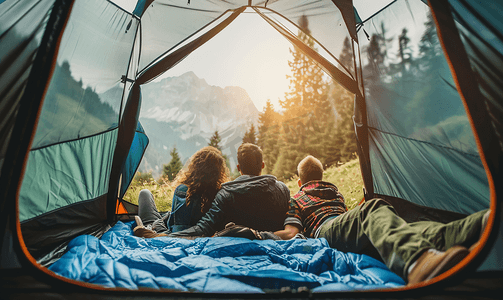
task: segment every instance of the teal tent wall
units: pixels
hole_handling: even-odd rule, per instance
[[[109,222],[107,210],[110,179],[119,131],[125,85],[121,80],[127,73],[139,21],[112,3],[104,1],[85,2],[77,1],[73,5],[66,27],[70,29],[63,33],[55,64],[46,93],[29,154],[22,186],[19,193],[19,216],[26,244],[33,256],[40,260],[45,260],[44,255],[54,256],[53,249],[77,235],[102,231]],[[144,151],[140,151],[129,160],[127,167],[135,170]],[[133,179],[128,172],[124,180]],[[137,147],[146,147],[144,140]]]
[[[489,206],[489,187],[486,175],[462,100],[458,93],[446,59],[443,54],[440,42],[437,36],[433,17],[428,6],[421,1],[397,1],[363,23],[359,33],[369,137],[369,151],[374,193],[396,197],[424,206],[466,214],[477,212]]]

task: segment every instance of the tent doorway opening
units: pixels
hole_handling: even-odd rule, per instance
[[[351,208],[363,198],[363,183],[357,158],[352,117],[354,108],[354,95],[343,88],[318,66],[316,62],[288,41],[251,9],[247,9],[232,23],[213,38],[165,73],[142,87],[142,104],[139,120],[149,138],[149,143],[135,178],[124,197],[126,201],[137,203],[137,197],[141,189],[146,188],[156,191],[161,211],[170,210],[171,197],[175,187],[171,185],[181,166],[186,165],[191,155],[218,138],[218,146],[226,157],[232,180],[240,175],[237,169],[237,148],[244,142],[256,143],[263,151],[265,166],[263,174],[271,174],[290,185],[292,194],[298,191],[296,184],[296,167],[299,161],[307,155],[313,155],[321,160],[327,172],[327,180],[332,179],[346,197]],[[352,51],[349,39],[345,39],[340,55],[345,65],[352,64]],[[307,44],[317,49],[315,41],[298,29],[295,34]],[[305,17],[303,29],[309,33],[309,22]],[[181,164],[173,171],[168,165],[177,164],[178,160]]]

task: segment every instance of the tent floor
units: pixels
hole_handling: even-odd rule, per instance
[[[284,298],[295,299],[305,298],[318,299],[334,298],[355,299],[366,299],[370,298],[383,299],[496,299],[503,294],[503,271],[473,273],[477,278],[466,278],[461,282],[448,286],[442,282],[436,285],[419,289],[400,291],[381,291],[349,292],[318,294],[311,294],[307,292],[297,293],[274,291],[268,295],[258,294],[191,294],[176,292],[146,290],[140,291],[98,290],[86,288],[67,283],[43,274],[38,270],[33,270],[35,274],[30,274],[19,269],[7,270],[0,270],[0,299],[72,299],[72,300],[93,298],[94,300],[103,299],[192,299],[268,299],[280,299]]]

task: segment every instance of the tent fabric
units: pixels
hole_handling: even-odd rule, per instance
[[[500,122],[502,99],[495,94],[501,93],[501,86],[495,86],[496,82],[501,81],[498,67],[501,67],[501,46],[503,39],[501,22],[496,20],[503,6],[501,3],[488,3],[487,6],[482,6],[474,1],[462,1],[453,5],[449,0],[436,3],[431,3],[442,42],[444,52],[449,61],[453,75],[456,79],[457,88],[471,116],[473,130],[478,133],[477,140],[484,157],[485,164],[488,174],[493,180],[492,184],[491,197],[496,201],[492,201],[491,208],[496,211],[494,221],[488,221],[492,226],[490,231],[486,230],[485,235],[491,243],[491,247],[486,247],[486,254],[483,262],[477,270],[503,270],[503,264],[501,260],[503,245],[503,228],[501,208],[499,199],[502,192],[501,183],[503,179],[501,172],[503,152],[501,140],[501,133],[503,129]],[[452,13],[453,19],[444,16]]]
[[[293,44],[308,55],[315,58],[317,63],[333,78],[353,93],[362,92],[357,89],[354,57],[344,65],[329,51],[339,51],[342,47],[342,42],[356,35],[354,31],[355,25],[354,15],[350,14],[353,18],[349,17],[342,18],[337,7],[341,7],[344,11],[348,11],[348,5],[341,2],[334,6],[329,0],[326,4],[322,1],[314,4],[307,4],[299,5],[288,2],[278,7],[279,14],[263,3],[264,7],[258,6],[252,9]],[[151,81],[172,67],[227,26],[242,13],[254,13],[243,6],[233,9],[226,6],[227,10],[199,30],[194,33],[157,57],[149,64],[142,69],[136,80],[136,84],[144,84]],[[297,35],[302,18],[306,18],[307,22],[317,21],[319,22],[310,25],[310,37],[319,48],[315,50],[305,45],[302,41],[298,40]],[[174,13],[180,8],[182,13],[208,13],[209,8],[204,9],[198,5],[209,5],[213,7],[216,3],[197,2],[195,7],[181,7],[171,4],[165,4],[171,9],[165,14]],[[153,51],[155,45],[149,44],[149,40],[143,42],[143,34],[151,34],[151,30],[158,30],[159,25],[151,29],[148,33],[144,33],[149,25],[142,24],[142,50],[142,57],[149,56],[144,51]],[[319,16],[329,15],[333,19],[335,15],[335,22],[323,23],[318,21]],[[156,36],[155,42],[164,41],[168,42],[174,35]],[[288,19],[281,13],[289,15],[294,12],[296,23]],[[327,34],[336,35],[338,39],[327,39]],[[270,7],[276,7],[279,2],[273,2]],[[191,23],[190,25],[185,24],[184,30],[195,24]],[[320,24],[324,25],[323,30],[319,29]],[[347,26],[342,26],[341,22],[346,22]],[[150,9],[154,10],[154,3]],[[324,28],[327,23],[329,28]],[[335,46],[333,41],[337,41]]]
[[[19,198],[20,207],[19,220],[23,222],[61,208],[81,202],[98,198],[108,193],[111,168],[118,136],[118,125],[121,112],[123,94],[121,79],[126,73],[134,42],[136,29],[139,24],[138,19],[131,19],[129,14],[109,2],[99,1],[90,6],[88,2],[77,1],[74,5],[67,25],[68,29],[63,35],[52,77],[46,93],[35,136],[33,141]],[[139,163],[138,153],[128,162]],[[141,137],[140,143],[145,146],[145,137]],[[131,180],[130,174],[123,179]],[[136,170],[137,165],[130,168]]]
[[[15,139],[1,142],[9,143],[0,175],[0,190],[2,195],[0,199],[0,209],[1,215],[0,230],[3,234],[0,243],[2,254],[8,253],[7,257],[0,262],[2,271],[6,260],[11,261],[6,265],[13,265],[15,269],[18,262],[26,262],[26,256],[19,249],[22,239],[18,229],[18,224],[17,201],[27,156],[38,118],[43,96],[54,64],[53,58],[57,52],[61,36],[69,14],[69,5],[58,5],[56,9],[52,8],[49,18],[45,24],[45,30],[37,50],[33,52],[33,56],[18,68],[30,68],[28,80],[23,83],[24,87],[18,105],[23,108],[16,111],[12,135]],[[16,10],[16,5],[10,7],[9,12],[21,13],[15,23],[19,24],[26,21],[25,17],[36,22],[38,18],[22,10]],[[2,101],[1,111],[12,109],[6,101]],[[26,26],[27,31],[32,30],[38,31],[38,27]],[[4,2],[3,8],[15,2],[11,0],[8,4]],[[7,11],[2,11],[1,17],[8,15]],[[38,1],[38,4],[47,4],[47,2]],[[29,2],[23,0],[23,4]],[[35,7],[29,7],[29,11]],[[30,32],[24,32],[29,36]]]
[[[148,145],[149,140],[140,122],[138,122],[136,130],[131,147],[122,170],[121,179],[121,189],[120,193],[119,198],[122,198],[125,194],[137,170],[144,153]]]
[[[0,70],[2,70],[0,77],[0,97],[2,104],[0,111],[0,149],[0,174],[9,143],[12,133],[20,103],[36,53],[41,42],[42,36],[46,28],[48,18],[51,11],[53,0],[47,1],[11,1],[3,4],[0,14]]]
[[[188,37],[196,34],[200,30],[223,15],[249,4],[248,0],[217,1],[201,0],[188,2],[184,0],[159,0],[154,2],[143,12],[142,19],[141,34],[142,38],[140,70],[142,70],[168,50],[171,51]],[[310,29],[313,37],[320,41],[331,53],[339,53],[345,36],[355,36],[354,13],[348,1],[336,1],[345,2],[336,6],[331,0],[309,1],[273,1],[255,0],[250,3],[256,7],[265,7],[280,14],[298,26],[301,16],[305,16],[311,25]],[[348,11],[350,17],[344,17],[340,10]],[[162,18],[163,22],[157,22]]]
[[[70,206],[67,206],[63,209],[55,210],[22,223],[21,228],[25,245],[33,258],[37,260],[37,263],[43,266],[47,266],[56,261],[65,253],[67,244],[75,237],[84,234],[100,237],[110,226],[108,223],[103,221],[106,217],[106,210],[107,200],[105,196],[100,196],[98,198],[80,202]]]
[[[147,66],[137,77],[135,83],[139,85],[147,83],[151,81],[171,68],[193,51],[202,45],[218,33],[232,22],[245,8],[240,8],[225,15],[221,21],[205,28],[204,33],[203,33],[196,37],[192,37],[188,41],[184,41],[183,45],[172,51],[168,51]]]
[[[108,183],[117,134],[117,129],[102,134],[79,140],[54,145],[31,151],[28,161],[19,198],[19,220],[22,222],[54,210],[83,201],[94,199],[107,193]]]
[[[359,33],[369,135],[369,147],[374,193],[402,198],[420,205],[466,214],[474,213],[489,206],[489,186],[466,112],[443,54],[429,7],[421,1],[397,1],[365,22]]]
[[[353,58],[352,56],[348,66],[343,65],[337,58],[325,51],[326,55],[318,53],[326,49],[323,47],[318,49],[314,49],[306,45],[297,38],[297,33],[300,29],[294,30],[282,25],[288,22],[282,21],[278,21],[278,17],[275,18],[269,15],[265,9],[254,8],[255,11],[275,29],[306,55],[311,58],[328,74],[349,91],[355,94],[359,93],[355,77],[354,70],[351,66],[353,63]],[[315,39],[315,47],[319,45]]]
[[[477,98],[483,99],[484,106],[480,105],[480,101],[473,101],[469,98],[469,106],[481,107],[489,118],[475,118],[476,126],[482,126],[487,133],[479,137],[486,154],[486,158],[494,171],[499,172],[496,168],[500,168],[498,155],[503,152],[503,143],[500,138],[503,134],[503,125],[501,121],[503,117],[503,44],[503,24],[499,17],[503,8],[503,4],[499,2],[491,3],[484,6],[476,1],[448,1],[454,18],[457,22],[455,24],[459,33],[459,38],[467,54],[469,65],[473,74],[471,82],[476,82],[475,86],[479,92]],[[490,130],[494,130],[494,135],[490,134]],[[475,111],[471,114],[479,115]],[[484,125],[481,124],[486,121]]]
[[[96,0],[89,2],[75,1],[67,26],[71,30],[66,30],[63,35],[57,58],[57,64],[52,76],[45,98],[32,148],[36,148],[81,138],[110,130],[118,126],[123,90],[121,79],[126,74],[135,37],[135,32],[139,22],[135,19],[131,19],[130,15],[109,2]],[[128,24],[132,21],[134,25]]]
[[[119,287],[131,289],[146,288],[166,288],[180,291],[213,292],[263,293],[267,289],[293,288],[306,287],[314,292],[343,291],[358,289],[371,289],[403,286],[404,282],[400,277],[388,270],[384,264],[368,256],[351,253],[343,253],[329,247],[326,239],[318,239],[279,241],[267,240],[263,241],[229,237],[209,238],[200,238],[193,240],[163,237],[151,239],[138,238],[132,235],[132,222],[126,223],[119,222],[99,239],[93,236],[85,235],[77,237],[69,244],[67,253],[48,269],[68,278],[109,287]]]
[[[372,164],[373,179],[376,193],[407,199],[416,200],[411,202],[421,205],[465,214],[469,214],[487,208],[489,204],[489,193],[485,173],[478,156],[467,156],[462,153],[441,147],[437,147],[417,141],[382,133],[374,130],[370,133],[371,143],[371,149],[376,149],[371,154],[371,161],[380,161],[380,164]],[[423,162],[416,157],[423,158],[425,166],[420,166]],[[477,199],[480,201],[466,201],[466,199]],[[456,178],[459,182],[452,181],[448,178]],[[411,178],[415,178],[413,183],[409,183]],[[402,191],[403,184],[408,188]],[[404,183],[403,178],[410,179]],[[436,180],[430,181],[433,177]],[[459,175],[464,174],[464,178]]]
[[[117,136],[117,141],[116,150],[113,155],[113,158],[110,170],[110,178],[108,188],[108,196],[107,194],[108,204],[106,209],[108,220],[115,220],[116,218],[117,199],[120,194],[120,183],[123,167],[128,161],[129,151],[134,140],[136,130],[138,126],[138,121],[141,105],[141,94],[140,85],[134,84],[129,92],[127,100],[119,126]]]

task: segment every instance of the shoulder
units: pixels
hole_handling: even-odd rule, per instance
[[[338,190],[337,186],[334,184],[326,181],[318,180],[312,180],[314,181],[310,181],[302,185],[300,189],[301,191],[305,190],[309,190],[319,188],[328,188]]]
[[[188,186],[184,184],[181,184],[177,186],[174,192],[177,196],[182,197],[186,197],[186,194],[188,190]]]
[[[294,201],[306,195],[306,194],[302,189],[300,190],[291,197],[291,200]]]
[[[284,183],[280,181],[277,181],[276,184],[276,186],[280,188],[283,192],[288,193],[288,195],[290,195],[290,191],[287,185]]]
[[[288,194],[288,197],[290,197],[290,191],[286,184],[284,182],[277,180],[277,178],[275,176],[271,175],[264,175],[262,176],[267,176],[269,180],[274,183],[275,187],[283,192]]]
[[[221,188],[217,193],[215,196],[214,201],[218,201],[218,200],[222,201],[222,200],[224,201],[233,197],[233,194],[226,190],[227,189]]]
[[[320,185],[322,185],[328,187],[332,187],[338,189],[337,186],[333,183],[325,181],[319,181]]]

